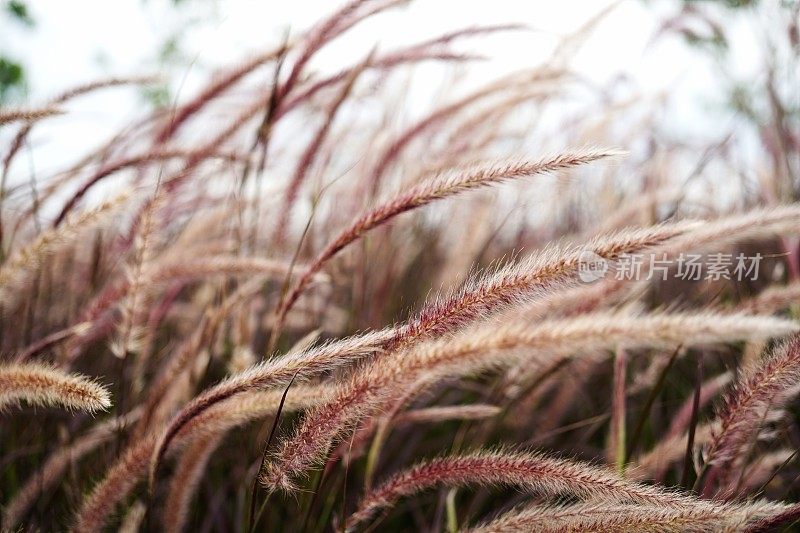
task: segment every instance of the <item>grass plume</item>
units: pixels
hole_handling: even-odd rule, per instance
[[[90,412],[105,410],[111,407],[111,398],[107,389],[95,381],[84,376],[68,373],[51,366],[30,363],[26,364],[0,364],[0,410],[23,401],[33,405],[57,406],[71,410],[80,410]]]

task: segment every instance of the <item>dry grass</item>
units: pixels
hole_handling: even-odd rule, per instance
[[[36,405],[59,406],[69,409],[82,410],[91,412],[108,409],[111,405],[111,399],[108,390],[96,382],[83,376],[65,372],[50,366],[39,364],[0,364],[0,408],[6,408],[23,400],[28,403]]]
[[[408,114],[404,82],[421,62],[466,68],[478,55],[461,48],[523,28],[517,25],[475,26],[396,49],[378,48],[331,72],[315,72],[319,52],[367,19],[404,3],[396,0],[352,0],[310,28],[232,65],[169,108],[157,109],[64,169],[20,181],[20,151],[51,116],[71,113],[72,99],[130,84],[151,83],[152,77],[109,78],[70,89],[42,104],[0,111],[0,123],[11,135],[3,149],[0,206],[0,480],[1,530],[246,531],[440,530],[507,531],[773,531],[800,519],[797,400],[800,384],[800,248],[800,205],[796,201],[796,114],[777,107],[760,129],[765,145],[755,162],[732,156],[730,149],[753,146],[733,135],[721,145],[677,144],[657,126],[662,104],[645,98],[619,101],[604,89],[568,118],[561,106],[586,89],[569,65],[601,16],[564,40],[547,62],[507,75]],[[695,253],[702,264],[760,254],[759,275],[679,278],[682,261]],[[604,278],[589,283],[584,276],[587,257],[609,267]],[[644,258],[637,276],[623,276],[632,257]],[[684,183],[685,162],[703,161]],[[742,176],[742,191],[717,177]]]

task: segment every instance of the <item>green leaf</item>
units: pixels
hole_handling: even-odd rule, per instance
[[[24,82],[24,74],[23,67],[19,64],[5,57],[0,57],[0,101],[4,101],[10,91],[17,89],[22,89]]]
[[[5,6],[7,12],[14,18],[25,25],[29,27],[35,26],[35,21],[30,15],[26,4],[21,0],[8,0]]]

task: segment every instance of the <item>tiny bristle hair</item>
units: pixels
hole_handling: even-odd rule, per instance
[[[288,354],[256,365],[247,370],[229,378],[196,397],[179,412],[175,416],[164,431],[152,459],[150,480],[152,484],[159,463],[175,437],[190,421],[212,407],[229,398],[248,391],[280,386],[286,384],[294,378],[304,379],[339,367],[346,364],[351,364],[379,350],[381,345],[389,337],[386,331],[380,331],[322,345],[301,352]]]
[[[126,498],[130,493],[146,476],[160,441],[157,434],[149,434],[131,443],[115,464],[108,468],[104,477],[84,500],[77,516],[75,531],[98,531],[106,524],[117,504]],[[216,404],[204,412],[191,424],[175,435],[175,450],[188,443],[216,439],[232,428],[275,412],[282,398],[281,390],[248,393]],[[290,391],[283,406],[283,413],[297,409],[303,409],[327,398],[326,389],[322,386],[297,386]]]
[[[198,439],[210,438],[233,428],[274,413],[280,403],[284,391],[279,388],[265,391],[251,391],[228,399],[215,405],[196,417],[192,422],[176,434],[176,444],[181,444]],[[310,408],[330,400],[334,389],[328,384],[312,385],[297,384],[292,386],[285,399],[282,412],[286,413]]]
[[[42,364],[29,363],[25,364],[0,364],[0,410],[23,401],[33,405],[56,406],[72,410],[94,412],[108,409],[111,405],[110,393],[105,387],[94,380],[78,374],[65,372],[54,367]]]
[[[79,509],[76,514],[72,530],[76,533],[92,533],[103,530],[110,516],[120,502],[124,500],[141,480],[146,469],[156,439],[152,435],[133,442],[121,455],[114,464],[107,468],[104,477],[83,500]]]
[[[583,250],[588,249],[609,260],[614,260],[626,253],[632,253],[670,240],[695,227],[696,223],[675,223],[642,230],[623,232],[590,241],[585,246],[567,251],[560,247],[555,247],[516,263],[512,263],[490,274],[478,276],[464,288],[444,298],[435,298],[409,322],[387,329],[335,342],[295,354],[290,354],[268,361],[230,378],[195,398],[177,414],[166,431],[153,465],[154,470],[173,436],[195,416],[210,406],[231,396],[249,390],[286,384],[295,374],[301,379],[356,362],[376,352],[395,350],[419,338],[443,334],[480,316],[534,296],[573,277]]]
[[[684,533],[704,533],[710,531],[740,531],[766,517],[778,516],[787,506],[765,502],[751,502],[733,505],[721,505],[699,500],[697,505],[692,507],[669,507],[645,504],[585,503],[554,505],[543,505],[539,504],[508,512],[491,521],[467,530],[471,533],[526,533],[532,531],[543,533],[559,533],[564,531],[599,532],[659,533],[663,532]]]
[[[759,364],[745,371],[731,392],[726,397],[718,416],[718,428],[706,454],[706,460],[711,467],[706,482],[706,493],[709,493],[717,475],[721,476],[728,467],[742,457],[750,443],[755,437],[769,411],[781,409],[791,397],[800,379],[800,336],[796,336],[778,347]]]
[[[583,165],[603,158],[620,155],[620,150],[588,148],[581,150],[564,152],[538,160],[515,163],[503,163],[487,164],[470,168],[452,170],[400,193],[394,197],[360,215],[349,226],[344,229],[323,249],[298,278],[284,300],[279,310],[278,319],[280,323],[308,285],[312,277],[333,257],[340,251],[363,236],[367,232],[406,212],[467,191],[494,185],[511,180],[539,175]]]
[[[432,384],[439,380],[471,375],[488,369],[505,367],[525,361],[531,364],[551,361],[573,354],[588,354],[622,345],[632,348],[719,343],[738,338],[765,338],[785,336],[798,330],[798,325],[794,321],[772,317],[701,313],[664,314],[636,317],[615,313],[581,316],[570,319],[544,321],[532,327],[528,322],[469,329],[459,335],[427,342],[389,357],[384,356],[352,374],[350,378],[338,386],[333,400],[310,411],[290,438],[286,440],[262,470],[261,482],[271,490],[294,490],[293,478],[304,475],[308,469],[322,461],[332,442],[339,438],[361,418],[372,415],[387,403],[400,397],[408,387],[421,382]]]
[[[20,108],[16,109],[0,110],[0,126],[10,123],[21,121],[30,122],[63,113],[60,109],[54,106],[48,106],[48,107],[25,109]]]
[[[596,238],[578,246],[553,246],[515,262],[511,262],[495,270],[474,276],[460,289],[448,295],[434,297],[411,320],[399,327],[393,342],[400,345],[407,344],[419,338],[442,335],[479,317],[498,312],[512,304],[534,301],[558,288],[577,285],[579,281],[576,271],[583,253],[589,251],[608,261],[615,261],[623,255],[640,252],[671,241],[695,228],[696,224],[692,222],[678,222],[645,229],[624,231]]]
[[[368,492],[362,499],[357,510],[348,520],[348,526],[353,527],[375,516],[377,512],[391,506],[399,499],[439,485],[448,487],[510,485],[549,497],[570,496],[584,500],[638,504],[668,508],[696,507],[700,501],[691,496],[625,480],[609,469],[568,460],[549,457],[540,453],[528,452],[488,451],[459,456],[444,457],[421,463],[394,475],[378,487]]]

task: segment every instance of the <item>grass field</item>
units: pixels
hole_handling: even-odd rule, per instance
[[[791,88],[797,74],[779,53],[765,58],[762,75],[730,104],[740,119],[713,144],[677,139],[662,127],[671,118],[659,97],[617,97],[584,81],[570,64],[602,16],[565,38],[547,62],[465,89],[449,83],[422,113],[407,111],[409,76],[422,63],[450,72],[469,71],[484,40],[528,29],[514,26],[475,26],[405,47],[360,51],[343,70],[324,74],[309,67],[319,52],[364,20],[402,3],[395,0],[353,0],[261,54],[239,59],[208,79],[203,88],[154,109],[63,168],[27,176],[28,140],[46,121],[70,119],[71,102],[125,86],[151,86],[159,81],[149,76],[107,79],[68,89],[48,101],[0,108],[0,462],[2,531],[545,531],[781,531],[800,518],[800,409],[800,246],[800,105]],[[662,31],[697,41],[700,22],[716,47],[726,34],[716,6],[678,4]],[[786,1],[765,42],[798,55],[798,5]]]

